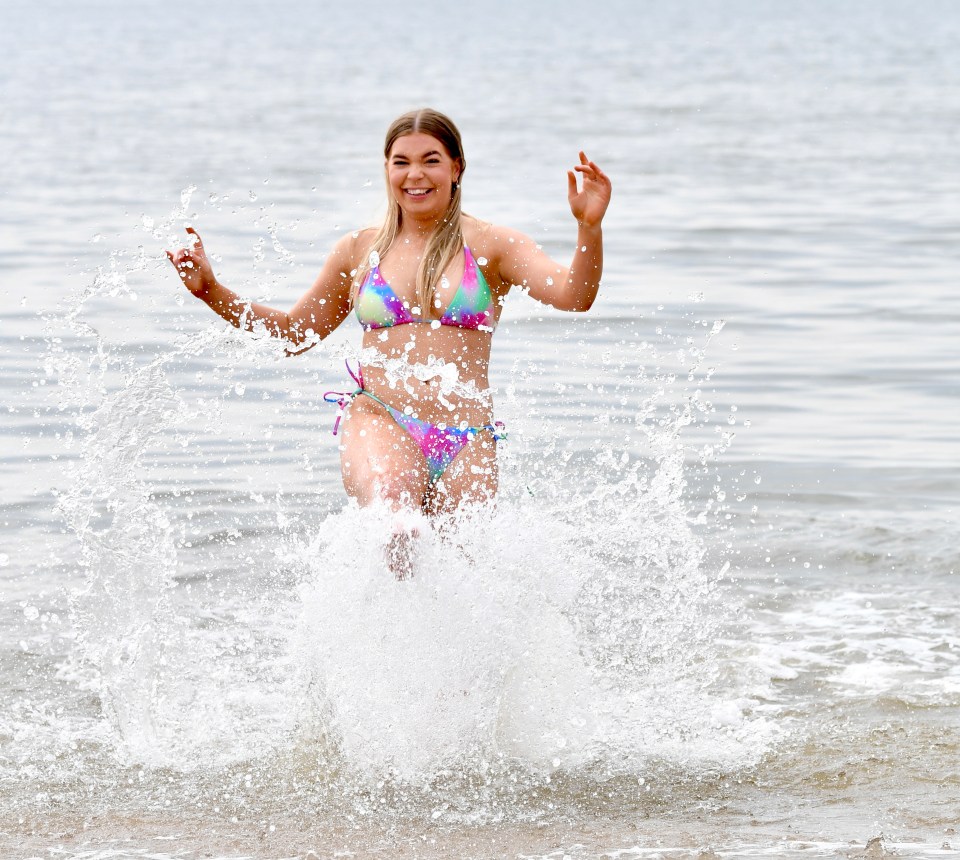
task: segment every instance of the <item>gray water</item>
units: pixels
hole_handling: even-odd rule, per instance
[[[957,250],[960,237],[960,10],[953,2],[734,2],[385,5],[369,3],[136,7],[110,2],[7,4],[0,40],[3,448],[0,457],[0,853],[5,857],[543,857],[954,856],[960,853],[960,617],[958,609]],[[310,282],[336,237],[379,217],[382,133],[395,114],[427,103],[452,115],[465,135],[467,211],[528,232],[561,260],[573,250],[564,174],[582,147],[613,177],[603,291],[589,315],[563,315],[511,294],[496,336],[491,381],[509,434],[499,508],[425,535],[419,577],[397,584],[382,572],[380,515],[345,504],[324,391],[344,387],[342,364],[360,345],[355,325],[296,361],[224,327],[181,289],[162,252],[196,225],[226,282],[247,295],[288,306]]]

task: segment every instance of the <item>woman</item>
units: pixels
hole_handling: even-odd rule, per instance
[[[464,503],[491,499],[497,488],[496,441],[500,434],[493,420],[487,377],[492,335],[510,286],[521,285],[533,298],[562,310],[587,311],[597,296],[602,269],[601,222],[612,192],[609,178],[581,152],[576,171],[584,177],[579,191],[575,171],[568,172],[568,200],[577,224],[577,246],[569,268],[553,262],[527,235],[480,221],[461,213],[461,188],[466,165],[458,130],[446,116],[426,108],[399,117],[388,129],[385,146],[388,211],[382,227],[346,235],[337,242],[315,282],[288,313],[245,301],[217,281],[196,230],[193,245],[167,254],[188,289],[231,324],[249,329],[258,324],[288,343],[290,352],[302,351],[334,331],[353,309],[363,327],[364,364],[357,376],[358,390],[339,399],[345,414],[341,452],[342,477],[346,491],[364,506],[383,499],[396,510],[413,508],[430,514],[453,510]],[[410,370],[398,385],[398,367]]]

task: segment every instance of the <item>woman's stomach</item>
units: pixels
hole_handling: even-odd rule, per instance
[[[489,391],[488,374],[491,334],[448,326],[432,326],[428,323],[414,323],[365,332],[361,357],[365,389],[393,407],[430,423],[473,426],[489,422],[492,417],[492,399]]]

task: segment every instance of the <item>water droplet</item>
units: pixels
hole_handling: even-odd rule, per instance
[[[249,200],[252,202],[256,201],[258,198],[257,194],[253,191],[251,190],[249,193]]]
[[[374,250],[370,252],[369,259],[369,264],[371,268],[375,268],[379,266],[380,261],[380,257],[377,251]]]
[[[486,266],[488,262],[487,258],[486,258],[482,256],[477,258],[476,262],[481,266]]]
[[[32,621],[37,619],[40,614],[38,609],[31,605],[27,605],[23,610],[23,614],[26,619]]]
[[[554,283],[553,278],[548,276],[546,279],[546,284],[551,287]]]
[[[441,277],[440,286],[442,290],[447,290],[450,286],[448,278],[445,275]]]
[[[239,382],[235,384],[234,389],[235,393],[240,396],[244,395],[245,391],[245,385]]]

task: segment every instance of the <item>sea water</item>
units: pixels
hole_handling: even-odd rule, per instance
[[[3,46],[0,373],[4,381],[0,582],[0,852],[6,857],[534,857],[949,856],[960,851],[960,615],[957,597],[957,234],[958,13],[951,4],[605,3],[400,9],[372,2],[327,9],[292,3],[270,14],[250,3],[171,11],[93,3],[10,8]],[[225,282],[247,296],[287,307],[308,286],[336,237],[379,218],[382,132],[395,114],[424,103],[446,110],[465,132],[467,211],[530,233],[560,260],[574,252],[563,174],[582,147],[613,177],[603,291],[589,315],[561,315],[511,293],[495,338],[491,376],[498,418],[508,424],[498,505],[420,527],[414,579],[397,583],[382,561],[389,516],[345,501],[326,390],[345,387],[343,360],[359,354],[359,332],[350,325],[304,356],[289,360],[270,340],[229,330],[182,290],[163,253],[195,225]]]

